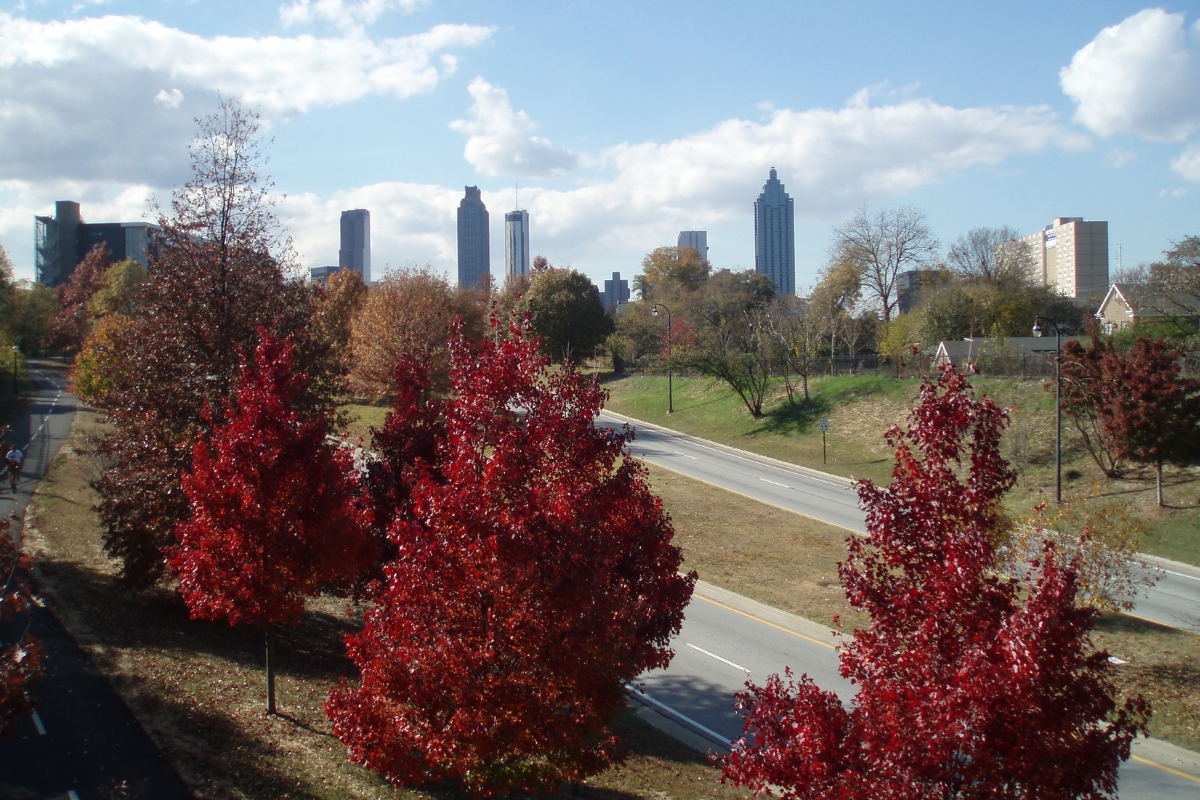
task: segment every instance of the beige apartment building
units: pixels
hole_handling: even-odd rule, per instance
[[[1106,221],[1087,221],[1079,217],[1057,218],[1043,230],[1016,240],[1028,246],[1031,256],[1031,270],[1034,281],[1053,288],[1061,295],[1074,298],[1102,298],[1109,289],[1108,225]]]

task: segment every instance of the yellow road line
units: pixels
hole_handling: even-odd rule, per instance
[[[712,604],[727,610],[790,634],[827,648],[830,649],[836,649],[834,646],[811,637],[797,632],[785,627],[772,623],[754,615],[739,610],[730,606],[700,595],[694,594],[693,596]]]
[[[1136,755],[1131,755],[1131,759],[1136,761],[1168,772],[1179,777],[1198,783],[1200,783],[1200,779],[1184,772],[1147,759]]]

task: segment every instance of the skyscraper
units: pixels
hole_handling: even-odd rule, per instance
[[[340,236],[339,267],[358,273],[364,284],[369,285],[371,281],[370,262],[370,213],[366,208],[342,211],[340,223]]]
[[[505,214],[505,249],[506,273],[508,277],[519,276],[528,276],[530,268],[529,241],[529,216],[526,210],[515,210]]]
[[[708,257],[707,231],[680,231],[677,242],[677,248],[690,247],[696,250],[700,255],[701,259],[707,261]]]
[[[778,180],[775,168],[771,168],[768,180],[754,205],[755,217],[755,260],[756,272],[768,275],[773,282],[777,293],[795,294],[794,202],[787,194],[782,183]]]
[[[482,201],[480,189],[476,186],[466,186],[465,195],[457,210],[458,272],[459,284],[461,288],[469,288],[480,284],[490,272],[489,215]]]

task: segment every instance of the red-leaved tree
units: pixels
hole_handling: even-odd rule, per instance
[[[0,587],[0,737],[12,736],[19,717],[33,710],[31,687],[41,677],[43,648],[37,640],[27,634],[28,621],[23,619],[28,612],[33,590],[28,580],[29,558],[21,554],[12,536],[11,517],[0,519],[0,580],[5,581]]]
[[[1156,466],[1157,505],[1164,505],[1162,477],[1164,463],[1186,464],[1200,453],[1200,380],[1180,375],[1180,361],[1184,354],[1183,350],[1170,347],[1164,340],[1139,337],[1127,352],[1121,353],[1110,347],[1102,357],[1103,388],[1096,410],[1104,430],[1116,443],[1119,452],[1131,460]]]
[[[268,713],[274,713],[273,668],[271,657],[272,626],[296,624],[303,612],[306,598],[317,595],[323,588],[351,582],[370,566],[374,549],[367,533],[371,522],[369,506],[356,490],[356,472],[350,455],[326,442],[327,421],[323,413],[303,414],[294,405],[306,388],[307,375],[294,369],[292,343],[261,331],[253,365],[243,356],[236,396],[222,416],[229,421],[217,425],[195,447],[192,472],[184,474],[183,483],[193,516],[176,527],[178,542],[169,559],[180,584],[180,591],[194,619],[226,619],[232,624],[257,624],[267,630]]]
[[[997,450],[1007,414],[986,398],[974,399],[965,378],[947,367],[936,385],[925,381],[907,430],[891,429],[887,439],[896,449],[893,483],[885,489],[863,480],[857,487],[867,515],[868,540],[848,540],[849,559],[839,569],[850,605],[869,613],[872,622],[841,647],[841,674],[855,682],[859,692],[848,708],[805,675],[798,681],[773,676],[738,697],[745,716],[745,735],[724,763],[724,777],[759,790],[776,785],[786,798],[897,798],[1115,798],[1118,767],[1148,716],[1148,705],[1138,697],[1116,707],[1105,652],[1095,652],[1088,638],[1097,612],[1077,607],[1074,565],[1062,565],[1048,546],[1026,594],[994,572],[993,538],[1001,524],[1000,501],[1016,478]]]
[[[352,758],[398,784],[451,783],[479,796],[512,791],[545,791],[598,772],[621,753],[610,724],[625,701],[624,682],[670,661],[669,638],[679,630],[695,577],[678,573],[682,562],[668,517],[649,488],[644,468],[624,452],[632,434],[598,429],[593,425],[605,392],[569,365],[551,374],[526,325],[513,327],[511,337],[494,343],[471,343],[459,336],[450,346],[451,396],[441,401],[424,397],[428,381],[421,364],[409,360],[398,371],[399,398],[375,444],[383,457],[374,491],[391,516],[386,532],[395,550],[361,632],[347,638],[349,652],[362,674],[358,684],[342,683],[325,706],[338,737],[347,744]]]

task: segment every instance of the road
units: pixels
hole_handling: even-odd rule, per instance
[[[639,682],[646,702],[667,718],[718,746],[740,736],[740,720],[733,708],[733,694],[744,689],[748,676],[760,682],[790,666],[795,674],[807,673],[822,687],[835,691],[846,701],[853,695],[853,687],[839,675],[834,639],[827,628],[703,583],[688,608],[681,634],[672,642],[676,655],[670,667],[646,674]],[[847,481],[637,423],[633,454],[651,463],[770,504],[860,532],[864,531],[864,516]],[[1126,800],[1171,800],[1200,797],[1200,757],[1162,743],[1138,741],[1134,758],[1121,766],[1119,795]],[[1181,609],[1200,602],[1200,580],[1192,588],[1189,574],[1179,573],[1149,600],[1139,604],[1138,614],[1164,617],[1181,626],[1197,621]],[[599,425],[620,427],[627,420],[603,413]]]
[[[782,674],[789,665],[795,674],[808,673],[820,687],[836,691],[844,701],[853,697],[853,687],[838,674],[835,639],[827,628],[701,582],[686,612],[683,630],[672,642],[676,655],[669,668],[648,673],[639,680],[643,695],[666,718],[676,722],[716,745],[715,752],[740,735],[741,723],[732,708],[734,692],[743,691],[748,677],[761,684],[772,673]],[[1200,756],[1159,742],[1139,740],[1135,745],[1134,758],[1121,765],[1119,788],[1121,800],[1194,800],[1200,796]]]
[[[108,800],[112,788],[125,782],[138,798],[184,799],[192,796],[115,691],[47,608],[36,608],[29,630],[46,646],[46,675],[36,687],[37,712],[19,723],[15,739],[0,741],[0,797],[27,800]],[[0,514],[16,513],[20,519],[36,487],[70,430],[76,401],[65,389],[65,371],[60,367],[34,365],[35,395],[26,414],[13,428],[12,441],[27,448],[25,464],[16,496],[9,493],[6,480],[0,496]]]
[[[628,421],[637,431],[632,453],[645,461],[769,504],[861,533],[865,532],[864,513],[859,509],[857,496],[845,479],[790,465],[743,451],[717,445],[604,412],[598,423],[606,427],[618,427]],[[1200,570],[1156,561],[1151,568],[1157,577],[1157,584],[1138,599],[1133,614],[1147,620],[1200,633]]]

